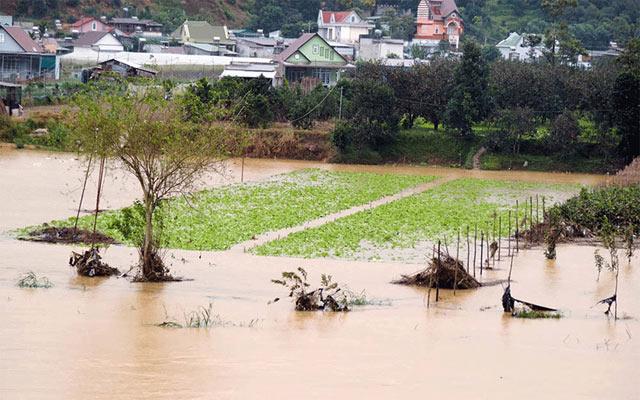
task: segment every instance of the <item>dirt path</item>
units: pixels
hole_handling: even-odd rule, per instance
[[[476,170],[480,170],[481,168],[481,158],[487,151],[487,149],[483,146],[474,154],[473,159],[473,169]]]
[[[275,231],[268,232],[258,236],[251,240],[240,243],[232,247],[229,251],[234,252],[246,252],[251,249],[275,240],[281,239],[291,234],[299,232],[308,229],[318,227],[344,217],[350,216],[359,212],[375,208],[428,190],[447,182],[458,178],[454,176],[444,176],[433,181],[404,190],[393,195],[387,196],[363,205],[357,206],[313,220],[307,222],[303,224]]]

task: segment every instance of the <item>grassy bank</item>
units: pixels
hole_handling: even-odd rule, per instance
[[[229,130],[229,138],[245,132],[249,133],[245,156],[256,158],[271,158],[325,161],[359,164],[403,163],[471,168],[473,155],[483,144],[489,128],[482,126],[475,127],[476,137],[472,140],[465,140],[450,134],[442,129],[436,131],[427,124],[421,124],[414,128],[400,131],[395,142],[378,151],[362,150],[356,153],[338,154],[331,141],[332,123],[319,124],[312,130],[296,129],[285,123],[277,123],[265,129],[251,129],[220,123],[221,128]],[[578,155],[569,156],[540,154],[535,144],[531,144],[529,140],[524,147],[533,151],[516,156],[491,150],[481,158],[481,170],[518,170],[599,173],[615,171],[622,167],[618,161],[596,156],[587,157]],[[69,129],[62,121],[59,108],[43,108],[31,112],[27,109],[27,119],[10,119],[6,117],[0,117],[0,141],[13,143],[19,148],[29,145],[51,150],[73,151],[68,139]],[[43,136],[32,135],[35,129],[46,128],[49,133]]]
[[[239,242],[249,240],[254,236],[265,232],[289,227],[348,208],[366,203],[433,179],[433,177],[362,173],[330,172],[319,170],[305,170],[276,176],[268,181],[259,183],[237,184],[199,192],[188,198],[175,198],[163,205],[161,222],[165,247],[195,250],[224,250]],[[98,221],[98,230],[124,243],[134,246],[136,234],[135,217],[141,219],[134,208],[100,214]],[[90,230],[93,219],[91,215],[80,219],[79,227]],[[73,218],[67,220],[51,222],[55,226],[73,226]],[[24,229],[22,235],[33,229]]]
[[[260,255],[282,255],[312,258],[319,257],[330,257],[356,259],[392,259],[417,261],[423,258],[430,246],[427,242],[448,236],[450,243],[458,229],[464,230],[469,225],[473,234],[473,226],[477,223],[480,230],[491,231],[494,212],[501,215],[503,222],[501,235],[506,236],[508,232],[507,219],[508,210],[512,209],[516,200],[523,201],[536,194],[545,196],[547,205],[565,199],[579,190],[575,185],[538,184],[472,179],[461,179],[445,183],[425,192],[341,219],[323,226],[293,234],[284,239],[265,244],[254,251]],[[525,216],[521,207],[520,220]]]

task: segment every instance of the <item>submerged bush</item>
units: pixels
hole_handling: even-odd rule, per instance
[[[48,278],[44,277],[38,277],[34,272],[30,271],[21,277],[18,281],[17,286],[21,288],[49,288],[54,287],[52,283]]]

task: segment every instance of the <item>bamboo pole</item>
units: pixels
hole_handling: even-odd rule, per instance
[[[498,224],[498,261],[502,260],[501,259],[501,227],[502,229],[501,222],[501,215],[499,215]]]
[[[439,300],[439,271],[441,263],[441,259],[440,252],[441,243],[439,239],[438,244],[438,253],[437,258],[438,262],[437,266],[435,270],[436,288],[436,300],[435,298],[436,304]]]
[[[516,215],[515,220],[516,224],[515,229],[515,238],[516,242],[515,246],[515,253],[518,253],[519,251],[519,203],[517,199],[516,202]]]
[[[467,273],[471,272],[470,271],[470,264],[469,266],[470,258],[470,245],[469,226],[467,225],[466,233],[467,241],[467,265],[466,263],[467,269]]]
[[[529,209],[530,215],[529,224],[530,230],[533,230],[533,198],[534,197],[530,196],[530,205]]]
[[[100,162],[98,182],[96,201],[96,205],[94,218],[93,231],[91,242],[91,248],[94,249],[95,247],[95,241],[97,225],[97,220],[99,211],[99,207],[101,194],[103,182],[105,163],[105,158],[103,157]]]
[[[83,184],[77,212],[74,224],[74,235],[77,235],[77,229],[79,217],[81,210],[85,193],[87,183],[91,165],[93,159],[93,155],[91,155],[88,161]]]
[[[511,210],[509,210],[508,213],[508,256],[512,255],[511,254]]]
[[[476,274],[476,264],[477,244],[477,222],[474,227],[474,245],[473,264],[473,275],[475,278]]]
[[[481,232],[480,249],[480,263],[481,261],[480,268],[480,276],[482,276],[483,272],[483,265],[484,263],[483,258],[483,254],[484,236],[484,232]]]
[[[458,228],[457,233],[457,240],[456,253],[456,257],[455,264],[456,262],[456,267],[454,271],[454,278],[453,293],[455,297],[457,286],[457,264],[459,260],[460,239],[460,231]]]

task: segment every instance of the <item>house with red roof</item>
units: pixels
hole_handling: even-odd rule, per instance
[[[0,81],[19,82],[25,82],[37,79],[59,79],[59,62],[56,54],[47,53],[44,47],[32,39],[22,28],[15,26],[0,26]]]
[[[376,27],[366,21],[355,11],[339,11],[341,12],[331,11],[319,10],[317,25],[318,25],[318,33],[326,40],[340,43],[351,44],[359,42],[360,36],[367,35]]]
[[[94,32],[110,32],[113,28],[102,21],[92,17],[84,17],[69,25],[69,31],[79,33]]]
[[[414,37],[413,43],[424,46],[434,48],[439,46],[441,42],[447,42],[457,49],[459,45],[460,38],[464,30],[463,21],[459,13],[455,0],[421,0],[418,6],[417,13],[417,31]]]

